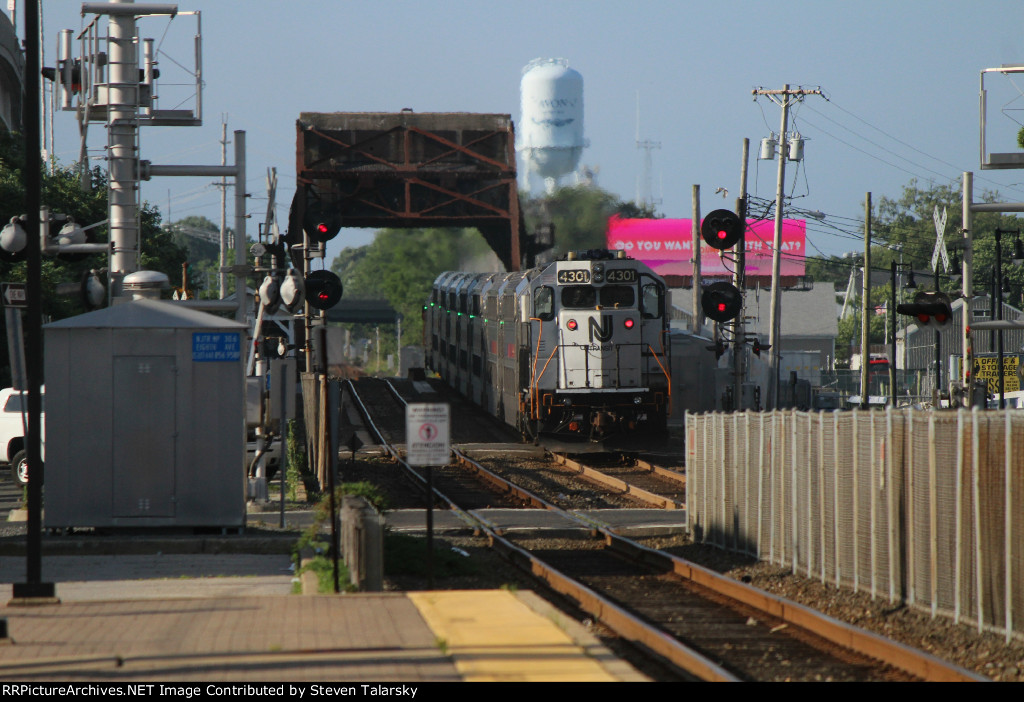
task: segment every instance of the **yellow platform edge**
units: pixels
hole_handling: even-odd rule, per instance
[[[642,682],[650,679],[616,656],[582,625],[558,610],[531,591],[474,590],[455,591],[413,592],[407,594],[435,636],[438,647],[448,654],[466,682]]]

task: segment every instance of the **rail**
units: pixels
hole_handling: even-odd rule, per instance
[[[798,604],[721,575],[677,556],[649,548],[616,533],[606,525],[587,519],[588,528],[602,537],[609,548],[642,563],[672,572],[677,576],[737,602],[799,627],[848,650],[889,663],[927,681],[977,681],[985,678],[933,656],[837,620]],[[513,544],[490,525],[462,510],[438,493],[441,498],[474,524],[474,530],[487,536],[490,546],[507,558],[546,583],[550,588],[575,600],[584,611],[599,619],[622,636],[662,655],[676,665],[706,680],[738,680],[733,675],[708,658],[615,604],[595,591],[575,581],[526,550]],[[561,514],[570,514],[537,497],[538,503]],[[460,456],[459,460],[475,463],[467,457]],[[389,382],[390,391],[400,396]],[[389,453],[396,455],[398,449],[389,449]]]

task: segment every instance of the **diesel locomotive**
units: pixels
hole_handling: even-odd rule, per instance
[[[445,382],[495,416],[531,437],[547,434],[600,440],[621,432],[647,428],[663,432],[670,406],[671,381],[666,289],[663,279],[621,251],[596,250],[570,253],[546,266],[510,273],[443,272],[435,281],[425,311],[424,330],[427,367],[439,374]]]

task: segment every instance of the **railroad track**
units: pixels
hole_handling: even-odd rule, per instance
[[[553,590],[564,595],[624,638],[702,680],[805,680],[809,681],[908,680],[971,680],[979,677],[931,656],[750,587],[672,555],[646,547],[615,534],[608,527],[588,521],[580,524],[599,539],[510,539],[496,532],[448,494],[437,497],[487,536],[492,547]],[[466,456],[458,456],[460,464],[475,465],[478,476],[488,472],[498,494],[515,494],[517,498],[580,522],[580,518],[498,476]],[[388,449],[400,461],[396,448]]]

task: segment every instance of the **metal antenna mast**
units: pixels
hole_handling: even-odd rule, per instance
[[[640,104],[639,91],[637,91],[636,124],[636,134],[635,139],[636,149],[644,151],[642,171],[637,187],[636,202],[637,206],[641,208],[652,207],[661,203],[661,199],[655,200],[652,193],[652,150],[661,148],[661,143],[648,140],[640,140]]]

